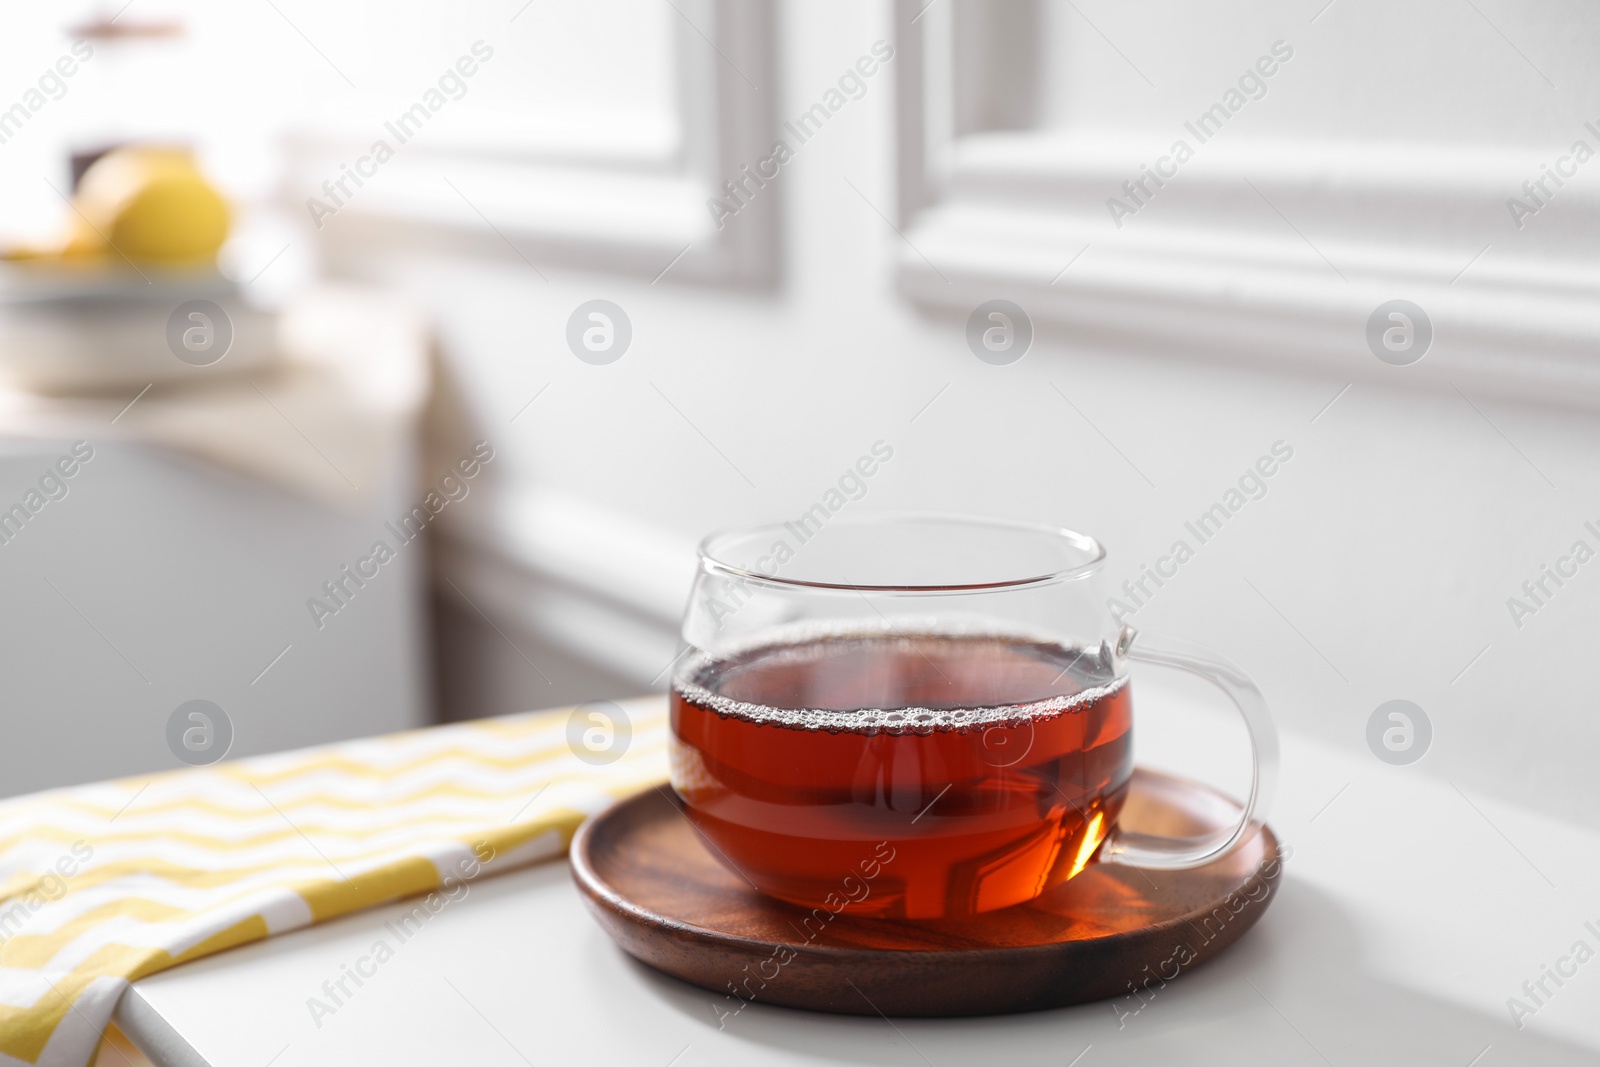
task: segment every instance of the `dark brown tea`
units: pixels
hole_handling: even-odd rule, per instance
[[[691,660],[673,685],[672,782],[695,824],[736,871],[771,896],[830,911],[921,919],[968,916],[1023,902],[1083,870],[1117,816],[1131,772],[1131,698],[1126,684],[1092,651],[989,635],[837,634],[797,643],[765,646],[722,661]]]

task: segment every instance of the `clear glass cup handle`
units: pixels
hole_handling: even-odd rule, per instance
[[[1116,651],[1133,661],[1180,669],[1213,683],[1231,699],[1244,720],[1252,747],[1252,782],[1239,823],[1217,834],[1201,837],[1171,837],[1130,832],[1113,827],[1099,852],[1100,861],[1157,869],[1183,869],[1197,867],[1221,858],[1246,841],[1264,821],[1277,779],[1279,752],[1276,728],[1259,688],[1237,666],[1205,647],[1179,639],[1138,634],[1132,627],[1124,626]]]

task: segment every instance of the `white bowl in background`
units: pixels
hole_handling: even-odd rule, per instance
[[[270,361],[276,347],[277,315],[245,301],[237,283],[213,270],[177,272],[143,268],[143,274],[124,265],[118,268],[15,263],[0,265],[0,372],[12,385],[47,393],[112,391],[156,382],[193,381],[259,368]],[[180,307],[194,301],[206,301],[178,314]],[[213,309],[220,309],[225,321],[217,321]],[[192,348],[183,346],[186,332]]]

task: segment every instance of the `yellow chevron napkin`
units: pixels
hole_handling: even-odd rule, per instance
[[[85,1067],[94,1057],[122,993],[131,981],[192,959],[377,904],[562,855],[581,820],[620,797],[666,777],[666,711],[660,697],[619,703],[632,730],[602,730],[563,711],[535,713],[426,729],[150,776],[75,787],[0,801],[0,1066]],[[616,747],[596,755],[594,737]]]

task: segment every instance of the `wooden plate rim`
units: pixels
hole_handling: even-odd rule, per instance
[[[1142,927],[1079,939],[1036,944],[969,948],[867,948],[856,946],[807,944],[753,938],[665,916],[630,900],[599,876],[590,857],[590,846],[597,824],[629,807],[649,802],[652,793],[682,812],[681,799],[660,783],[620,799],[584,821],[574,835],[569,852],[574,881],[591,900],[628,920],[672,938],[688,937],[727,949],[767,950],[779,945],[812,959],[842,961],[869,961],[889,956],[922,956],[946,958],[979,957],[986,959],[1058,954],[1074,945],[1114,945],[1124,941],[1141,942],[1151,936],[1192,924],[1195,920],[1214,913],[1215,903]],[[1263,838],[1264,858],[1240,882],[1241,886],[1257,880],[1269,888],[1267,900],[1275,894],[1282,874],[1281,842],[1266,823],[1256,823],[1254,831],[1243,837],[1233,851],[1249,846],[1258,836]],[[1237,806],[1237,802],[1209,786],[1170,774],[1139,768],[1141,774],[1216,793]],[[1253,918],[1239,929],[1239,934],[1255,923]],[[1270,876],[1264,872],[1276,862],[1277,868]]]

